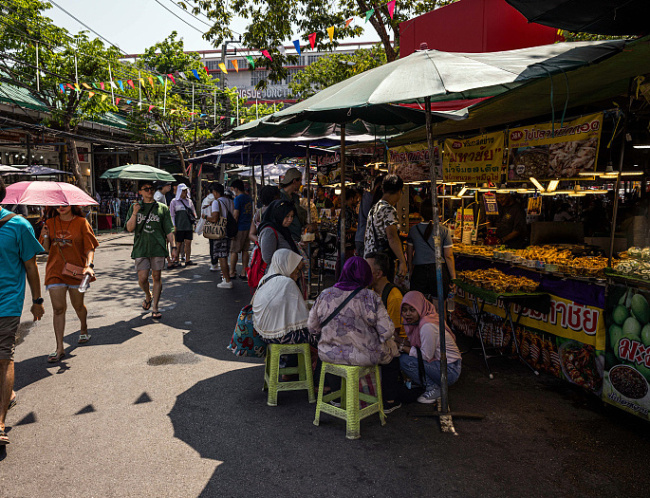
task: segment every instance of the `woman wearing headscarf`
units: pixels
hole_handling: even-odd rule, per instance
[[[418,350],[422,356],[424,371],[425,392],[416,400],[420,403],[429,404],[436,402],[441,394],[440,385],[441,381],[440,354],[439,316],[433,304],[427,300],[421,292],[415,291],[409,291],[402,299],[402,316],[406,333],[410,345],[402,344],[401,348],[400,365],[403,372],[415,383],[420,384]],[[455,342],[455,338],[449,327],[445,325],[448,385],[454,384],[460,376],[461,370],[461,355]]]
[[[267,208],[262,217],[262,221],[258,228],[258,241],[262,254],[263,261],[270,265],[274,254],[279,249],[288,249],[299,255],[299,251],[290,233],[289,228],[296,213],[294,204],[288,201],[282,200],[274,200]]]
[[[274,254],[270,265],[265,276],[260,282],[252,300],[254,328],[266,342],[280,344],[293,344],[306,343],[313,340],[307,328],[307,323],[309,315],[308,309],[296,282],[304,265],[301,256],[287,249],[278,249]]]
[[[194,231],[193,225],[197,218],[196,210],[189,196],[189,187],[182,183],[177,186],[175,198],[170,202],[170,213],[175,229],[174,233],[177,247],[177,258],[173,263],[173,267],[177,267],[180,264],[178,259],[181,251],[181,246],[184,245],[186,261],[185,266],[191,266],[196,264],[191,259],[191,247]]]
[[[262,221],[262,217],[270,204],[275,200],[280,199],[280,189],[276,186],[267,185],[260,189],[259,198],[262,205],[254,214],[250,232],[249,233],[249,239],[254,243],[258,243],[258,236],[259,230],[258,228]]]

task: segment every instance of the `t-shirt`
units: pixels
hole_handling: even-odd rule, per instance
[[[515,202],[509,206],[499,206],[500,216],[496,224],[497,229],[496,234],[499,239],[502,239],[514,231],[520,232],[518,236],[510,240],[506,244],[510,247],[515,248],[519,248],[523,247],[524,242],[527,231],[525,210],[517,203]]]
[[[395,286],[388,295],[387,302],[387,310],[392,322],[393,322],[395,328],[396,336],[402,338],[407,338],[407,336],[402,323],[401,308],[403,296],[400,290]]]
[[[429,222],[421,222],[410,229],[407,240],[407,244],[414,246],[414,253],[413,264],[418,265],[435,264],[434,235],[432,230],[427,243],[423,236],[426,232]],[[449,229],[443,225],[440,225],[440,231],[442,247],[447,248],[454,247]],[[443,256],[444,259],[444,251]]]
[[[238,226],[238,231],[248,231],[251,225],[253,213],[253,203],[251,197],[244,193],[242,193],[235,197],[234,202],[234,209],[239,211]]]
[[[219,212],[221,217],[222,216],[226,217],[228,212],[232,213],[234,210],[234,204],[232,200],[226,197],[219,197],[218,199],[213,201],[211,207],[211,213]]]
[[[157,190],[154,194],[154,200],[160,203],[167,204],[165,194],[163,194],[161,190]]]
[[[173,226],[169,209],[166,205],[156,202],[147,204],[140,202],[142,206],[137,215],[133,249],[131,255],[133,259],[144,257],[168,257],[167,243],[166,236],[173,231]],[[126,219],[130,220],[133,210],[133,204],[129,208]]]
[[[64,221],[57,216],[47,220],[46,224],[49,230],[50,242],[50,247],[45,275],[45,285],[60,283],[79,286],[80,280],[72,277],[63,275],[63,269],[66,262],[76,266],[85,267],[87,261],[86,254],[90,251],[95,250],[99,244],[90,225],[85,218],[78,216],[69,221]],[[41,244],[44,239],[41,235]]]
[[[20,216],[15,216],[0,229],[0,282],[0,317],[10,317],[21,316],[25,296],[26,274],[24,263],[45,250],[35,237],[34,230],[28,221]],[[0,208],[0,219],[10,214],[8,210]]]
[[[364,256],[372,252],[381,251],[389,247],[388,241],[388,237],[386,233],[386,228],[392,225],[398,225],[398,217],[397,210],[386,201],[381,199],[371,210],[368,216],[367,224],[364,241]]]

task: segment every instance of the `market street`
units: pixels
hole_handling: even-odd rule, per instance
[[[319,428],[313,425],[315,405],[308,403],[304,392],[280,393],[278,407],[267,407],[263,384],[262,359],[238,359],[226,350],[239,310],[249,301],[248,285],[238,280],[233,291],[217,289],[218,274],[209,272],[207,240],[200,238],[194,242],[196,267],[163,272],[162,322],[156,324],[140,307],[142,298],[130,258],[132,235],[102,235],[96,257],[97,279],[88,294],[90,344],[77,346],[78,320],[69,306],[66,330],[66,356],[61,364],[49,365],[45,357],[54,350],[51,307],[46,299],[46,316],[41,324],[25,330],[16,351],[16,389],[19,401],[6,418],[12,443],[0,454],[0,497],[37,496],[188,496],[388,496],[642,496],[648,490],[647,453],[650,437],[646,423],[615,408],[608,408],[565,382],[543,374],[538,378],[513,360],[494,360],[495,379],[490,381],[475,350],[465,354],[461,379],[449,390],[452,410],[485,414],[484,420],[454,420],[458,436],[440,433],[437,419],[418,417],[427,407],[409,404],[388,416],[387,426],[381,427],[377,416],[362,421],[360,441],[346,441],[344,423],[324,415]]]

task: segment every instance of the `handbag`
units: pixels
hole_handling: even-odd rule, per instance
[[[204,226],[206,222],[207,221],[203,218],[200,218],[197,223],[194,231],[196,232],[194,233],[201,235],[203,232]]]
[[[217,222],[206,221],[203,227],[203,236],[208,239],[213,240],[220,240],[226,237],[226,221],[224,217],[220,217]]]
[[[64,266],[62,271],[62,275],[70,277],[80,281],[83,280],[85,274],[84,272],[85,268],[80,266],[69,263],[66,260],[60,246],[57,242],[57,247],[62,258],[64,262]],[[97,279],[93,276],[90,281],[93,282]]]
[[[243,307],[238,316],[237,322],[230,343],[226,348],[237,356],[244,357],[264,357],[266,353],[267,344],[255,329],[253,325],[253,309],[251,304]]]

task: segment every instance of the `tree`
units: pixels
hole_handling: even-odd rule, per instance
[[[355,22],[345,29],[346,20],[352,17],[364,16],[367,11],[375,9],[368,21],[379,37],[387,62],[397,59],[399,51],[399,23],[457,0],[419,0],[397,3],[392,20],[389,15],[386,1],[375,3],[365,0],[270,0],[263,2],[252,0],[197,0],[191,3],[184,0],[177,0],[178,5],[190,10],[196,15],[203,13],[215,23],[203,36],[217,46],[234,35],[230,25],[235,17],[247,18],[249,22],[240,42],[247,47],[269,50],[273,60],[260,56],[256,61],[256,67],[267,66],[270,71],[268,79],[276,83],[287,77],[287,71],[282,65],[286,63],[297,64],[297,56],[281,54],[277,47],[299,38],[305,49],[309,47],[308,34],[318,32],[316,48],[320,50],[330,50],[338,46],[338,39],[359,37],[364,31],[363,25]],[[330,42],[325,30],[334,26],[334,41]],[[391,30],[395,39],[391,43],[390,34]]]
[[[386,56],[381,46],[377,45],[371,49],[359,49],[353,54],[345,54],[335,53],[325,56],[308,66],[301,72],[297,74],[289,85],[293,96],[302,100],[307,98],[327,87],[347,79],[355,75],[386,63]]]
[[[101,98],[89,99],[81,86],[61,92],[60,83],[75,84],[77,75],[81,81],[104,81],[109,79],[109,65],[117,67],[119,52],[115,47],[105,47],[99,39],[89,39],[85,31],[73,36],[65,29],[57,26],[42,13],[52,7],[48,2],[37,0],[11,0],[0,5],[0,80],[27,90],[33,97],[42,102],[49,108],[49,114],[46,124],[67,133],[65,139],[69,165],[80,187],[85,187],[82,178],[74,135],[78,132],[81,121],[92,119],[114,109],[110,100]],[[38,51],[38,66],[36,63]]]

